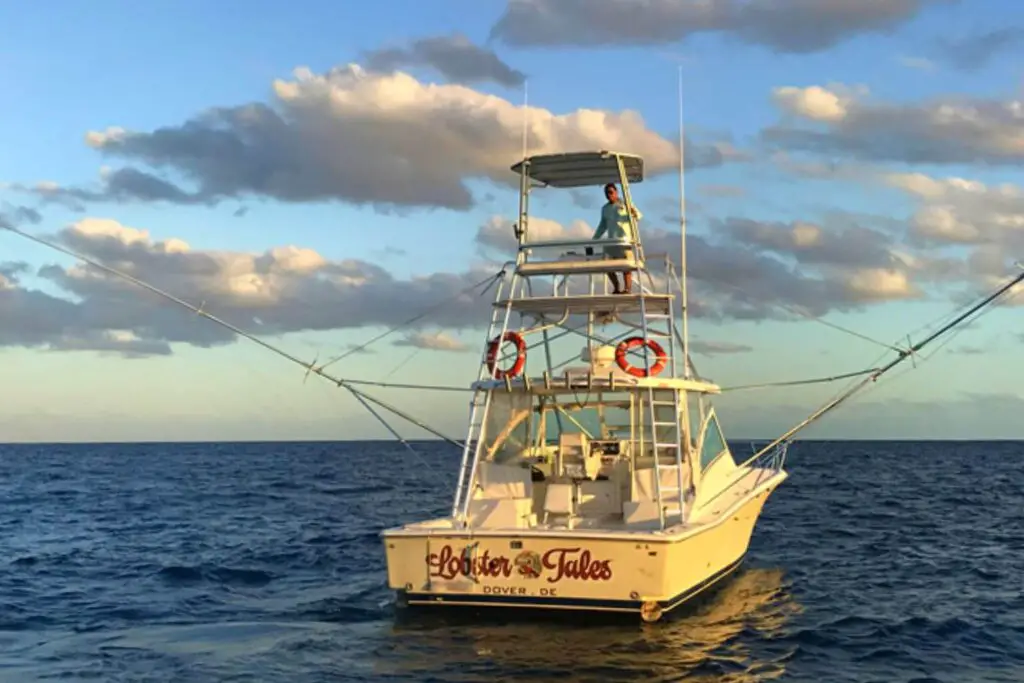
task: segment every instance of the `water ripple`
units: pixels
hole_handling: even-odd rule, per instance
[[[769,501],[754,538],[748,562],[730,583],[674,620],[656,625],[565,616],[541,622],[510,617],[486,620],[456,613],[420,615],[396,611],[385,585],[380,529],[446,509],[456,454],[437,443],[420,446],[422,457],[438,462],[435,485],[413,478],[423,472],[421,461],[397,444],[194,444],[0,446],[0,527],[5,541],[0,569],[0,680],[201,681],[497,681],[501,680],[758,682],[772,680],[870,683],[1024,681],[1024,529],[1018,519],[1024,491],[1024,445],[1013,443],[802,443],[791,449],[791,478]]]

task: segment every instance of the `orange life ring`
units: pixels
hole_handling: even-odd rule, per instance
[[[500,338],[496,337],[489,342],[487,353],[487,365],[493,377],[499,379],[516,377],[522,372],[526,359],[526,345],[522,335],[513,331],[506,331]],[[503,342],[512,342],[516,347],[517,353],[515,361],[510,369],[496,368],[498,350]]]
[[[627,373],[639,378],[656,376],[662,372],[667,364],[667,357],[662,347],[655,341],[649,339],[645,341],[643,337],[635,336],[622,341],[617,347],[615,359],[620,369]],[[645,345],[656,355],[656,361],[649,371],[631,366],[626,359],[626,353],[632,348]]]

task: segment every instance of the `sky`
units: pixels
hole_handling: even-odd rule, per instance
[[[725,387],[811,378],[860,370],[894,356],[884,346],[918,341],[943,317],[1013,276],[1024,259],[1024,16],[1007,0],[392,0],[373,3],[254,0],[246,3],[58,1],[0,5],[0,93],[0,221],[130,273],[310,362],[349,354],[329,367],[340,378],[465,386],[474,379],[490,302],[475,289],[513,256],[510,227],[517,210],[516,177],[508,168],[522,156],[524,126],[528,153],[614,149],[644,156],[647,178],[633,188],[645,243],[679,252],[678,80],[682,74],[692,349],[700,373]],[[187,311],[16,234],[0,230],[0,441],[123,441],[387,438],[388,432],[347,392]],[[992,310],[926,360],[919,357],[804,433],[809,438],[1023,438],[1024,312],[1021,295]],[[728,439],[772,439],[847,385],[833,384],[727,392],[714,399]],[[597,224],[602,196],[597,189],[537,191],[532,204],[534,237],[586,236]],[[464,438],[468,394],[368,387],[367,391],[457,438]],[[435,305],[434,313],[360,350],[358,346]],[[430,436],[400,421],[392,423],[408,438]]]

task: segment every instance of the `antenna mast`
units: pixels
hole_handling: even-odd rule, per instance
[[[528,152],[528,80],[524,79],[523,85],[524,89],[522,112],[522,157],[523,163],[520,176],[518,223],[514,226],[518,244],[522,245],[527,236],[528,220],[528,197],[529,173],[526,161]]]
[[[528,80],[524,80],[523,86],[524,88],[523,111],[522,128],[522,157],[525,161],[527,157],[528,147]]]
[[[691,376],[691,370],[689,350],[688,325],[686,235],[684,164],[683,94],[682,65],[678,65],[678,72],[679,143],[680,163],[679,170],[679,200],[681,243],[680,287],[681,297],[684,378],[688,380]]]

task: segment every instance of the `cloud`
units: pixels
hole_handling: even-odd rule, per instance
[[[888,32],[913,17],[926,6],[944,3],[950,0],[761,0],[754,2],[742,0],[626,0],[510,0],[504,14],[492,28],[490,36],[515,46],[553,46],[596,47],[606,45],[644,45],[674,43],[700,33],[721,33],[750,44],[763,46],[780,53],[810,53],[830,48],[859,34]]]
[[[722,341],[704,341],[694,340],[689,343],[690,353],[709,356],[723,354],[732,354],[749,352],[753,350],[751,346]]]
[[[11,290],[18,284],[18,275],[27,272],[30,268],[28,264],[23,262],[0,262],[0,290],[6,289]]]
[[[104,218],[86,218],[63,228],[53,240],[154,285],[225,320],[268,337],[287,333],[397,326],[430,308],[431,315],[404,330],[408,336],[398,344],[455,351],[461,343],[450,334],[484,325],[491,311],[493,288],[484,296],[485,285],[514,250],[510,221],[495,216],[479,227],[476,244],[493,255],[478,266],[408,278],[397,278],[380,265],[356,259],[331,260],[313,250],[295,245],[276,246],[259,253],[195,249],[178,238],[157,239],[147,231]],[[713,224],[708,236],[693,233],[688,237],[690,311],[694,317],[713,320],[778,318],[789,319],[860,310],[878,303],[919,297],[922,283],[993,279],[1005,263],[1004,252],[977,250],[966,263],[916,253],[890,235],[850,223],[768,222],[728,217]],[[206,347],[233,343],[234,334],[131,284],[86,265],[33,267],[14,261],[0,263],[0,346],[21,346],[60,350],[89,350],[134,356],[169,353],[175,343]],[[532,240],[590,236],[593,227],[580,220],[566,225],[537,216],[530,221]],[[647,254],[679,254],[679,232],[645,227],[644,242]],[[903,184],[931,197],[946,192],[922,181],[903,179]],[[704,341],[703,353],[738,351]],[[45,291],[29,284],[39,278],[46,281]]]
[[[917,200],[919,205],[910,222],[912,235],[922,243],[937,245],[987,245],[1004,246],[1020,251],[1024,249],[1024,189],[1009,183],[994,186],[958,177],[936,178],[920,173],[889,173],[882,177],[883,182],[902,191]]]
[[[498,272],[496,266],[399,280],[377,265],[353,259],[331,261],[312,250],[295,246],[275,247],[260,253],[195,250],[179,239],[154,240],[147,231],[125,226],[109,219],[87,218],[60,231],[55,239],[66,246],[149,283],[245,329],[258,326],[260,334],[269,336],[290,332],[351,329],[374,325],[391,327],[445,300],[449,305],[435,309],[428,322],[454,330],[477,325],[488,315],[491,299],[462,291]],[[204,347],[232,343],[234,334],[131,284],[86,265],[46,265],[31,273],[62,289],[61,297],[20,284],[17,276],[29,272],[24,263],[3,265],[4,288],[0,290],[0,346],[118,350],[129,354],[164,353],[166,344],[183,343]]]
[[[964,278],[979,289],[989,289],[1002,284],[1013,269],[1013,261],[1024,258],[1024,188],[1008,183],[990,186],[980,182],[957,177],[937,178],[919,173],[891,173],[881,176],[882,182],[907,194],[919,204],[909,220],[910,239],[921,248],[951,253],[956,256],[947,260],[946,273],[954,277]],[[963,258],[963,249],[967,250],[967,259]]]
[[[773,93],[774,102],[792,120],[768,127],[761,132],[761,140],[773,149],[848,156],[865,160],[913,163],[961,163],[1018,164],[1024,161],[1024,102],[1012,100],[1005,101],[977,98],[945,98],[914,104],[892,104],[867,101],[865,88],[853,89],[835,85],[802,87],[788,86],[776,88]]]
[[[907,68],[923,71],[934,71],[936,67],[935,63],[927,58],[902,55],[896,60],[903,66]]]
[[[445,351],[460,352],[471,350],[466,344],[442,331],[432,333],[424,332],[418,332],[392,343],[397,346],[407,346],[421,349]]]
[[[980,34],[955,39],[941,38],[936,41],[937,51],[943,60],[960,70],[972,71],[982,68],[997,54],[1024,44],[1024,26],[1010,26],[991,30]]]
[[[916,298],[923,293],[912,283],[914,264],[899,256],[889,235],[859,226],[848,226],[826,229],[820,225],[797,221],[789,223],[753,221],[748,219],[733,218],[713,222],[711,233],[726,235],[737,245],[745,245],[752,253],[773,254],[785,262],[816,270],[826,291],[821,292],[822,300],[807,299],[811,311],[863,303]],[[699,273],[701,269],[696,265],[690,272]],[[701,257],[695,254],[695,265]],[[771,287],[771,282],[761,285]]]
[[[965,355],[983,355],[987,353],[986,349],[982,347],[976,346],[963,345],[950,349],[954,353]]]
[[[915,277],[927,276],[929,272],[914,262],[895,258],[886,263],[868,249],[860,251],[866,256],[861,260],[851,258],[844,262],[812,257],[793,244],[786,245],[782,240],[772,248],[755,240],[739,239],[743,233],[711,230],[714,238],[690,233],[687,243],[690,311],[692,315],[716,320],[819,317],[834,311],[853,311],[881,302],[916,298],[922,294],[914,282]],[[679,244],[679,233],[647,229],[644,238],[645,252],[676,254]],[[729,225],[739,219],[725,221]]]
[[[37,224],[42,221],[42,215],[38,210],[28,207],[3,202],[0,206],[0,223],[8,223],[11,225],[15,225],[24,223]]]
[[[699,193],[707,197],[736,198],[745,197],[747,194],[747,189],[741,186],[722,184],[707,184],[698,188]]]
[[[776,104],[786,112],[816,121],[836,122],[841,120],[847,116],[852,98],[849,94],[834,91],[818,86],[812,86],[804,88],[789,86],[774,88],[773,97]]]
[[[50,339],[46,347],[51,351],[95,351],[103,355],[116,355],[126,358],[143,358],[155,355],[170,355],[172,351],[170,345],[164,341],[148,339],[139,339],[132,331],[118,330],[90,330],[79,334],[59,336]]]
[[[513,221],[500,216],[493,216],[479,227],[474,239],[477,244],[486,253],[492,253],[502,259],[514,259],[518,245],[513,228]],[[581,240],[590,239],[596,229],[596,225],[591,225],[582,220],[575,220],[566,226],[556,221],[541,217],[533,216],[528,218],[527,237],[528,242],[536,242],[554,240]]]
[[[404,47],[373,50],[366,54],[366,68],[379,71],[393,71],[404,67],[425,65],[431,67],[451,82],[468,83],[491,81],[510,87],[521,86],[525,80],[525,74],[511,67],[503,61],[491,50],[480,47],[461,34],[456,33],[452,35],[421,38]]]
[[[756,246],[767,251],[790,254],[803,264],[826,264],[836,266],[854,266],[891,267],[898,264],[890,249],[891,238],[883,233],[857,226],[827,230],[816,224],[799,221],[787,223],[758,221],[747,219],[733,218],[713,222],[712,231],[722,231],[730,236],[737,242]]]
[[[320,74],[297,68],[294,79],[274,81],[275,101],[209,109],[183,123],[145,132],[114,127],[86,134],[86,143],[105,156],[140,165],[102,171],[99,188],[63,187],[50,183],[16,187],[50,200],[77,203],[105,200],[207,204],[262,196],[286,202],[339,201],[391,210],[419,207],[470,208],[475,200],[468,183],[484,179],[508,187],[517,181],[509,167],[521,157],[523,107],[462,85],[425,83],[401,72],[380,74],[352,64]],[[582,109],[562,114],[531,106],[526,112],[532,153],[611,149],[625,149],[644,157],[649,175],[673,170],[678,166],[677,144],[652,131],[637,112]],[[740,157],[728,144],[704,144],[687,139],[687,160],[691,168],[717,166]]]

